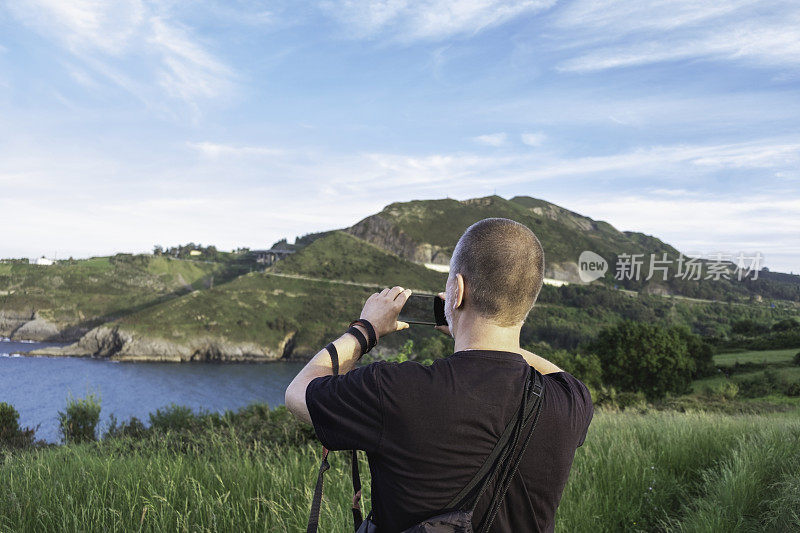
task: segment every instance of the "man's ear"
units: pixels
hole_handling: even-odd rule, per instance
[[[455,297],[454,308],[458,308],[462,306],[464,298],[465,285],[463,276],[459,273],[455,276],[456,286],[456,292]]]

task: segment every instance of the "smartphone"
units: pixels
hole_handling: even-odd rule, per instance
[[[433,295],[412,293],[406,302],[400,313],[398,320],[412,324],[431,325],[435,326],[442,325],[448,325],[444,313],[444,300],[437,295]]]

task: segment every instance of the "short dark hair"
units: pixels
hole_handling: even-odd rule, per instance
[[[531,229],[521,223],[505,218],[486,218],[469,226],[456,244],[450,264],[450,275],[454,276],[459,273],[463,276],[465,285],[465,305],[473,306],[481,315],[502,326],[510,326],[522,322],[526,319],[538,296],[543,282],[544,264],[544,252],[540,242]]]

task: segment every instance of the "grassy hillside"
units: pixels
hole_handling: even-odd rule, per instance
[[[295,274],[320,278],[391,286],[400,285],[404,287],[437,292],[443,290],[448,275],[434,271],[399,257],[342,231],[337,231],[313,241],[310,245],[278,262],[268,270],[273,272]]]
[[[308,279],[297,279],[273,274],[286,274],[387,286],[398,284],[419,290],[436,291],[443,289],[446,275],[409,262],[345,233],[335,232],[315,241],[309,246],[279,262],[265,272],[254,272],[205,290],[195,292],[155,305],[122,318],[114,323],[142,335],[183,343],[193,338],[205,337],[234,342],[251,342],[267,346],[276,346],[289,335],[294,335],[294,353],[314,353],[332,338],[342,333],[350,321],[357,317],[365,300],[376,288]],[[416,328],[409,338],[431,335]],[[401,339],[391,339],[389,345],[397,344]]]
[[[223,282],[242,270],[219,264],[176,260],[165,257],[121,255],[59,262],[51,266],[41,266],[25,264],[0,264],[0,309],[6,311],[30,312],[35,311],[45,318],[63,324],[90,326],[127,314],[192,290],[207,287],[212,283]]]
[[[254,272],[208,290],[197,291],[126,316],[114,323],[126,329],[145,335],[182,343],[196,337],[206,337],[235,342],[251,342],[267,346],[276,346],[289,334],[296,333],[297,351],[318,350],[336,334],[341,334],[352,319],[358,315],[365,300],[375,289],[315,281],[272,276],[267,273]]]

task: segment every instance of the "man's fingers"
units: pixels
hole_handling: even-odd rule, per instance
[[[407,322],[397,321],[397,324],[396,331],[409,328],[409,324]]]
[[[445,299],[446,299],[446,292],[439,292],[438,295],[440,298]]]
[[[380,296],[386,296],[391,289],[389,288],[385,288],[380,292]]]
[[[388,291],[387,297],[392,300],[396,299],[398,295],[404,292],[403,288],[399,286],[395,286]]]
[[[412,289],[406,289],[399,293],[394,301],[396,305],[400,308],[402,308],[412,293]]]

